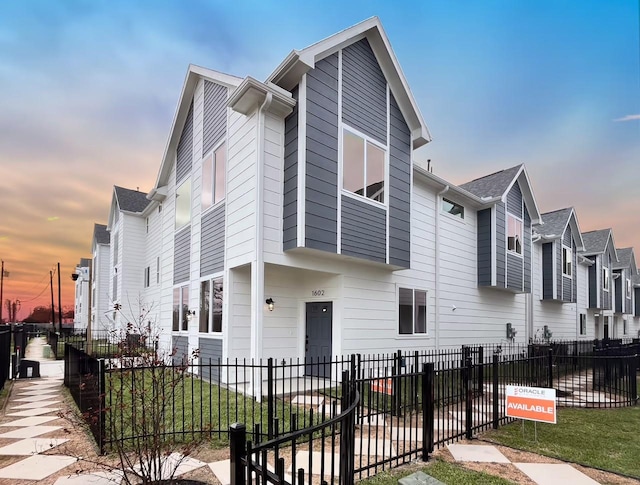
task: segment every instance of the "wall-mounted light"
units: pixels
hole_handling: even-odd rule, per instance
[[[195,315],[195,310],[187,310],[185,314],[188,321],[191,321],[192,319]]]
[[[275,306],[275,301],[271,298],[267,298],[265,302],[267,304],[269,311],[273,311]]]

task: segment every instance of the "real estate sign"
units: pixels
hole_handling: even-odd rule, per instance
[[[506,388],[506,416],[511,417],[529,420],[556,424],[556,389],[507,385]]]

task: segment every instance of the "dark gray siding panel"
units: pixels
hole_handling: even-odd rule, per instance
[[[532,245],[531,234],[532,236],[531,220],[527,209],[525,207],[524,212],[524,239],[523,250],[524,262],[523,273],[524,271],[523,291],[527,293],[531,292],[532,259]]]
[[[201,252],[200,275],[203,276],[222,271],[224,267],[225,218],[225,204],[222,203],[217,206],[208,212],[202,217],[201,238]]]
[[[401,266],[406,268],[410,268],[410,233],[411,217],[410,208],[411,186],[411,140],[410,131],[392,94],[390,100],[390,151],[389,158],[390,162],[389,171],[389,260],[390,264]]]
[[[177,148],[176,175],[176,181],[179,182],[189,174],[192,166],[193,150],[193,102],[192,102],[188,112],[187,116]]]
[[[573,239],[572,238],[572,234],[571,227],[569,226],[568,225],[563,236],[563,244],[571,248]]]
[[[188,336],[172,336],[172,346],[175,351],[173,355],[173,364],[180,365],[189,361],[190,357],[188,349]]]
[[[386,145],[387,141],[387,115],[386,80],[383,74],[367,39],[363,39],[343,49],[342,64],[343,93],[342,104],[342,121]]]
[[[283,223],[283,250],[291,249],[297,246],[297,205],[298,175],[298,107],[296,103],[291,114],[285,120],[284,177]],[[291,91],[294,99],[299,100],[298,90],[297,86]]]
[[[634,316],[636,317],[640,317],[640,288],[636,288],[632,291],[634,291],[634,304],[635,302],[634,309]]]
[[[386,210],[347,196],[342,196],[342,235],[341,242],[342,254],[366,259],[379,262],[386,263]]]
[[[555,275],[553,263],[553,257],[554,245],[551,241],[542,245],[542,249],[543,293],[543,299],[549,300],[554,299],[553,288],[553,279]]]
[[[204,102],[203,125],[203,156],[208,154],[226,133],[226,118],[227,110],[226,106],[227,100],[227,88],[209,81],[204,81]]]
[[[614,280],[615,290],[615,304],[614,311],[618,313],[622,313],[622,290],[623,286],[622,277],[622,271],[618,271],[614,272],[621,275],[618,278]]]
[[[507,195],[507,211],[512,214],[518,217],[523,218],[522,203],[522,194],[518,182],[516,182],[511,189]]]
[[[199,341],[200,362],[202,371],[202,378],[211,382],[219,382],[220,378],[220,366],[218,365],[222,359],[222,340],[218,339],[204,338],[200,338]]]
[[[572,300],[572,279],[568,277],[564,276],[562,278],[563,289],[563,293],[562,300],[565,302],[571,302]]]
[[[516,291],[523,291],[523,258],[512,254],[507,254],[507,288]]]
[[[338,185],[338,54],[336,53],[316,63],[316,67],[307,73],[307,120],[305,196],[305,247],[337,253],[337,207]]]
[[[588,268],[589,286],[589,308],[598,308],[597,297],[598,293],[597,272],[596,257],[590,257],[589,259],[594,263]]]
[[[577,248],[575,242],[572,241],[572,276],[573,274],[572,283],[573,281],[572,287],[573,291],[572,296],[572,302],[577,302],[577,283],[578,275],[577,277],[578,272],[577,265]]]
[[[564,288],[563,282],[562,261],[562,246],[561,242],[555,243],[556,253],[556,270],[557,290],[557,294],[554,296],[559,300],[563,300]]]
[[[477,212],[477,243],[478,277],[478,285],[483,286],[490,286],[492,281],[491,274],[491,256],[492,252],[491,247],[491,209],[485,209]]]
[[[175,235],[174,242],[174,285],[189,280],[190,264],[190,259],[191,237],[190,226],[187,226]]]
[[[496,286],[499,288],[506,288],[506,249],[507,245],[506,236],[506,217],[505,204],[500,202],[495,205],[496,220],[495,224],[496,230],[496,240],[494,243],[496,246]]]

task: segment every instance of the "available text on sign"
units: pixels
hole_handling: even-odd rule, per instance
[[[506,385],[506,416],[511,417],[529,420],[556,424],[556,389],[519,386]]]

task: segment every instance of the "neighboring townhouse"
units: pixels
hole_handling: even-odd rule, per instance
[[[622,248],[617,250],[618,262],[612,263],[614,294],[614,327],[618,328],[620,337],[638,337],[638,326],[637,322],[633,320],[634,311],[633,304],[633,281],[638,272],[633,248]]]
[[[89,295],[90,267],[91,261],[87,258],[81,258],[79,263],[76,267],[72,277],[75,282],[75,293],[74,316],[73,327],[74,331],[79,331],[86,330],[88,322],[90,311]]]
[[[533,322],[532,335],[535,340],[562,339],[582,339],[593,338],[594,326],[587,324],[587,310],[588,267],[592,263],[579,255],[585,249],[576,214],[573,208],[565,208],[542,214],[543,224],[534,226],[534,265],[532,306],[533,310]]]
[[[640,338],[640,271],[636,268],[637,274],[632,278],[633,290],[633,314],[631,336],[635,338]],[[634,333],[635,329],[639,329]]]
[[[112,314],[113,306],[110,302],[111,261],[110,246],[110,236],[106,225],[95,223],[94,227],[92,243],[92,263],[91,292],[92,296],[91,303],[91,318],[92,328],[99,328],[108,321],[107,316]]]
[[[120,328],[124,328],[127,323],[136,323],[145,305],[146,299],[144,292],[144,271],[146,259],[146,226],[145,211],[150,203],[145,193],[120,187],[114,185],[111,207],[108,220],[107,229],[110,233],[110,273],[109,300],[110,310],[103,319],[96,323],[92,328],[96,330],[110,330]],[[121,309],[116,311],[116,304]]]
[[[622,328],[618,329],[613,317],[613,297],[614,289],[612,273],[613,264],[619,262],[611,228],[582,233],[585,251],[581,254],[592,262],[589,268],[588,315],[589,321],[593,317],[594,324],[595,338],[600,339],[617,338],[621,336]]]

